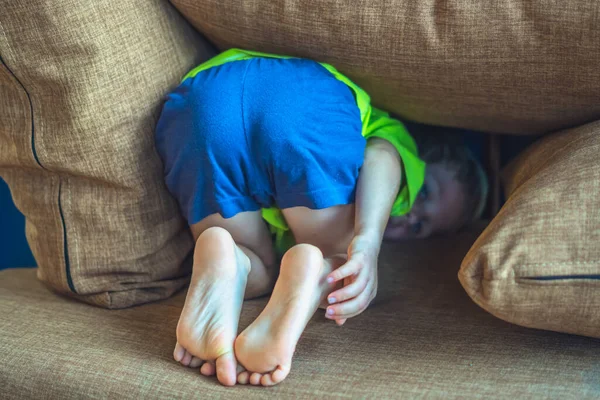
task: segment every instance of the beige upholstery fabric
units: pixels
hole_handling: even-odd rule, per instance
[[[164,94],[177,84],[187,70],[209,56],[211,51],[200,37],[166,1],[64,1],[35,0],[26,2],[2,2],[0,17],[0,174],[8,183],[17,206],[27,217],[27,236],[39,266],[39,277],[57,290],[104,307],[122,307],[167,297],[186,282],[186,268],[181,264],[193,244],[175,203],[163,184],[162,166],[154,148],[153,131]]]
[[[316,314],[300,340],[290,376],[280,385],[269,389],[249,387],[224,388],[211,379],[201,377],[196,370],[182,368],[172,360],[175,328],[183,302],[183,293],[163,302],[122,310],[103,310],[56,296],[39,285],[32,271],[0,271],[0,379],[4,399],[35,399],[113,398],[117,399],[218,398],[234,399],[291,398],[309,399],[334,398],[388,399],[537,399],[544,398],[581,400],[600,397],[600,343],[596,339],[528,329],[503,322],[480,309],[465,294],[456,278],[456,271],[461,259],[480,231],[474,231],[452,238],[405,244],[383,250],[378,304],[340,328]],[[246,302],[241,323],[243,329],[260,311],[266,300]]]
[[[499,213],[475,244],[464,260],[459,276],[464,287],[475,302],[499,318],[529,327],[600,337],[600,121],[582,127],[554,134],[536,143],[506,169],[506,189],[508,200]]]
[[[293,0],[240,0],[232,1],[210,0],[172,0],[173,4],[202,32],[221,48],[240,47],[312,58],[331,63],[347,74],[372,95],[375,104],[413,120],[434,124],[494,132],[527,134],[545,132],[580,124],[600,118],[600,30],[598,26],[598,2],[585,0],[563,2],[514,0],[500,2],[451,0],[442,2],[434,1],[381,0],[371,1],[339,0],[316,1]]]

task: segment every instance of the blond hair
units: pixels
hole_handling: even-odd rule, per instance
[[[481,218],[486,207],[489,187],[487,174],[479,161],[466,145],[463,137],[452,130],[448,128],[418,125],[408,127],[417,144],[419,155],[427,164],[442,164],[453,170],[455,179],[465,188],[466,202],[462,216],[463,226],[467,225]]]

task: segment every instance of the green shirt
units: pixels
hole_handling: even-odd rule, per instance
[[[369,95],[363,90],[329,64],[319,63],[325,68],[337,79],[344,83],[353,91],[360,113],[362,124],[362,135],[367,139],[377,137],[388,141],[397,149],[403,164],[404,182],[394,203],[391,212],[391,216],[400,216],[409,212],[424,181],[425,169],[425,164],[418,156],[416,144],[403,124],[399,121],[390,117],[388,113],[371,106]],[[280,209],[273,207],[262,210],[262,216],[270,226],[271,231],[275,236],[275,244],[277,251],[282,254],[296,243]],[[186,74],[183,80],[194,76],[201,71],[230,62],[250,59],[258,57],[265,58],[295,58],[252,51],[236,49],[230,49],[203,63]]]

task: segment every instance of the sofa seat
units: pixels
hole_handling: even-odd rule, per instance
[[[0,390],[4,399],[198,398],[405,398],[510,398],[514,399],[537,398],[579,399],[600,397],[600,341],[579,336],[529,329],[509,324],[488,314],[471,301],[462,288],[456,276],[461,260],[483,228],[478,227],[452,238],[440,238],[385,247],[382,253],[379,294],[376,302],[368,311],[339,328],[318,313],[309,324],[298,345],[291,374],[282,384],[269,389],[247,386],[223,387],[215,379],[200,376],[197,369],[184,368],[173,361],[174,332],[185,294],[181,292],[168,300],[122,310],[101,309],[54,294],[39,282],[34,269],[6,270],[0,273]],[[240,328],[247,326],[263,307],[266,298],[245,303]]]

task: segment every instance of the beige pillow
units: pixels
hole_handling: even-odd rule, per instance
[[[275,0],[218,1],[172,0],[173,4],[203,33],[222,49],[236,47],[311,58],[331,63],[371,94],[375,104],[411,120],[438,125],[459,127],[492,132],[527,134],[542,133],[579,125],[600,118],[600,34],[597,3],[593,1],[546,1],[510,0],[501,2],[452,0],[442,2],[395,0],[356,1],[352,0],[310,1]]]
[[[0,16],[0,174],[8,183],[17,206],[26,215],[28,239],[39,266],[38,276],[54,289],[99,306],[117,308],[165,298],[186,283],[190,265],[182,264],[192,248],[192,240],[175,202],[164,186],[161,162],[154,148],[153,129],[165,94],[176,85],[186,71],[211,55],[210,48],[167,1],[36,1],[4,2]]]
[[[467,292],[477,304],[496,316],[510,322],[528,327],[600,337],[600,121],[577,128],[556,133],[542,139],[515,160],[505,171],[505,186],[508,199],[500,212],[476,242],[463,261],[459,274],[459,279]]]

